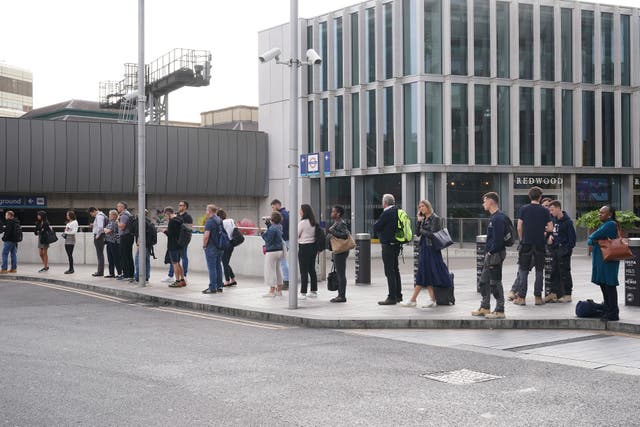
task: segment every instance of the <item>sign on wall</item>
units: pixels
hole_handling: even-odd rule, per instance
[[[327,175],[330,173],[330,152],[323,152],[317,153],[300,154],[300,176],[305,177],[319,176],[320,170],[321,164],[324,169],[324,174]]]
[[[45,208],[47,205],[46,196],[8,196],[0,195],[0,208]]]
[[[528,188],[532,186],[536,186],[540,187],[544,189],[554,189],[561,188],[563,184],[563,177],[559,176],[541,176],[516,175],[514,178],[514,188]]]

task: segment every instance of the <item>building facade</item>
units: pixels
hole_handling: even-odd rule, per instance
[[[439,215],[454,218],[482,218],[480,196],[487,191],[497,191],[502,197],[502,209],[513,215],[527,200],[527,189],[538,184],[548,196],[561,200],[572,217],[610,202],[617,208],[640,210],[640,9],[564,1],[430,0],[395,0],[366,2],[300,22],[301,54],[311,46],[324,58],[321,66],[301,69],[299,152],[331,151],[331,177],[327,179],[327,206],[337,202],[349,207],[354,232],[368,231],[380,212],[381,194],[393,193],[405,209],[414,213],[419,199],[431,199]],[[288,68],[266,63],[260,69],[260,129],[270,133],[270,151],[283,153],[288,146]],[[259,51],[279,46],[288,55],[288,24],[259,33]],[[286,194],[286,162],[272,155],[270,193]],[[310,179],[301,186],[301,196],[317,204],[318,180]]]
[[[0,117],[19,117],[33,108],[33,77],[30,71],[4,64],[0,64]]]

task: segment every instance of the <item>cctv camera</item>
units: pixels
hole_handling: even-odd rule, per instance
[[[308,49],[306,53],[306,57],[308,62],[313,65],[318,65],[322,63],[322,59],[318,53],[313,49]]]
[[[278,48],[274,48],[265,52],[261,55],[259,57],[259,61],[262,63],[268,62],[274,59],[278,61],[281,54],[281,50]]]

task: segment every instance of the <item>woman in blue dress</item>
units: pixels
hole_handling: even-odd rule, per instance
[[[449,270],[443,260],[441,250],[433,248],[432,241],[433,234],[439,231],[443,228],[439,217],[434,212],[431,203],[426,200],[421,200],[418,205],[418,218],[416,235],[420,237],[420,243],[419,262],[413,294],[410,300],[400,305],[408,308],[417,306],[417,297],[423,288],[427,288],[431,300],[430,304],[423,306],[423,308],[431,308],[436,306],[434,289],[433,286],[444,287],[448,287],[452,286]]]
[[[603,224],[588,237],[588,245],[592,247],[592,275],[591,280],[594,284],[599,285],[603,295],[604,303],[604,314],[600,319],[604,321],[615,321],[619,320],[619,314],[617,288],[619,284],[618,279],[619,261],[604,261],[601,249],[597,240],[612,239],[618,237],[618,224],[615,217],[615,210],[611,206],[605,205],[599,210],[598,217]]]

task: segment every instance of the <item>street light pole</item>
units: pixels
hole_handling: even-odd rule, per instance
[[[137,152],[138,158],[138,241],[139,245],[138,252],[139,261],[138,280],[141,286],[146,286],[146,234],[145,195],[146,191],[145,184],[146,167],[145,130],[145,105],[146,101],[145,92],[145,71],[144,48],[144,0],[138,0],[138,85],[137,108],[138,148]]]
[[[290,37],[291,55],[289,109],[290,120],[289,133],[289,150],[290,154],[289,175],[289,197],[290,201],[289,238],[290,243],[288,264],[289,268],[289,309],[298,309],[298,232],[297,228],[298,200],[298,112],[297,104],[298,96],[298,61],[299,49],[298,26],[298,0],[290,0]]]

